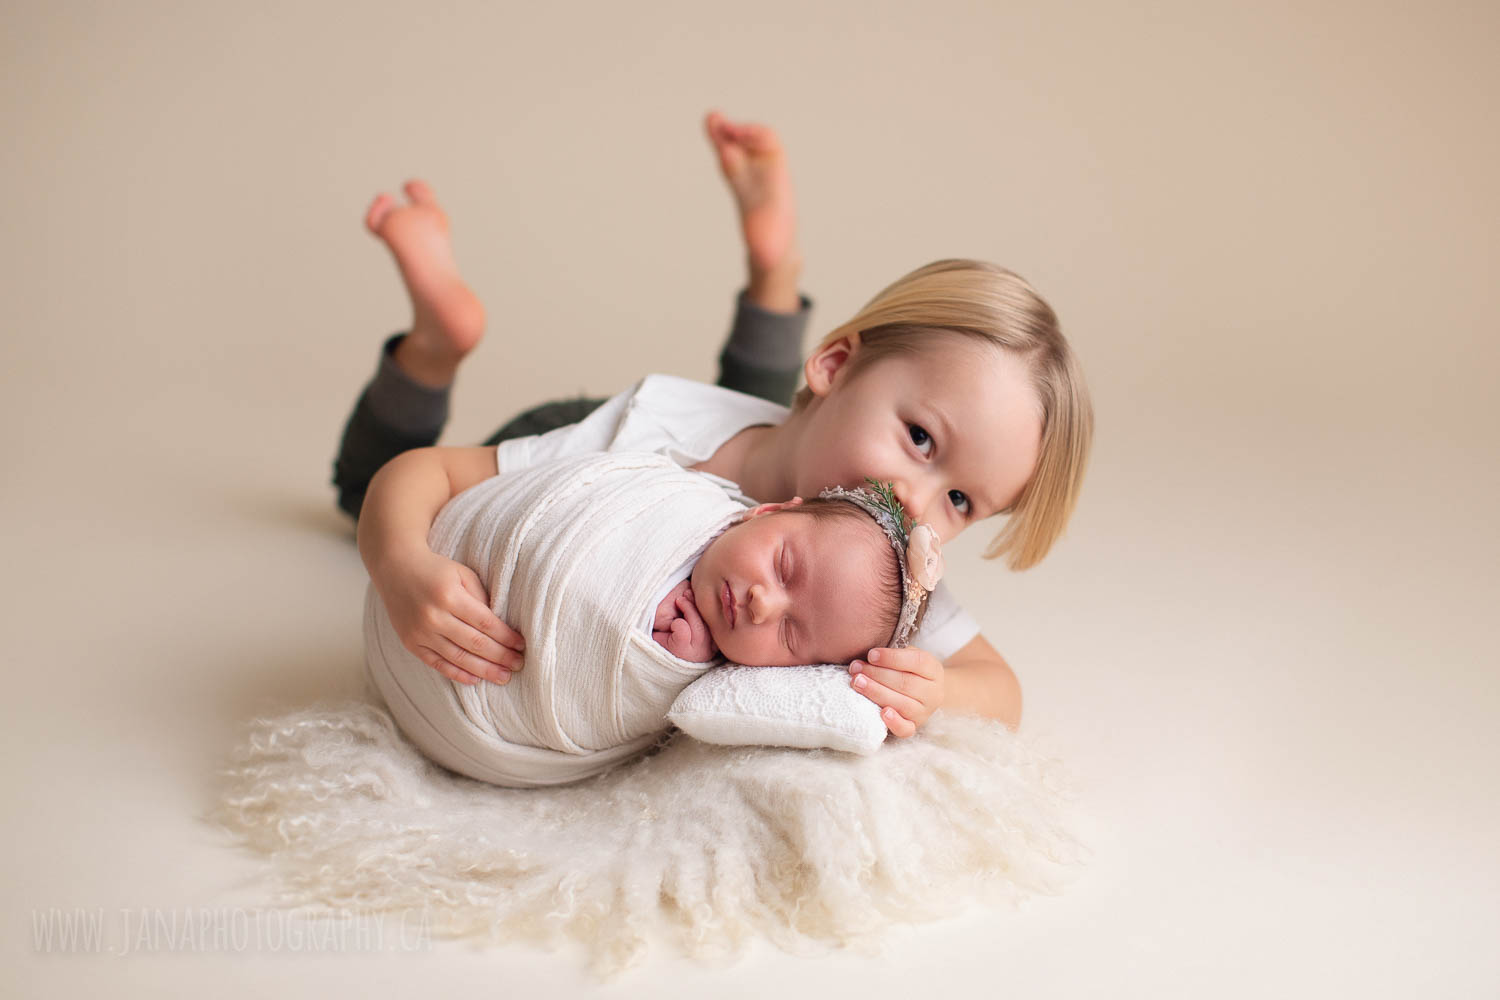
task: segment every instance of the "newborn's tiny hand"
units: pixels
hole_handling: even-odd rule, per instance
[[[659,642],[675,656],[689,662],[706,662],[712,659],[716,652],[711,636],[692,598],[691,589],[686,589],[675,598],[674,605],[680,616],[672,620],[668,629],[654,633]]]
[[[653,632],[669,630],[672,622],[681,616],[677,606],[678,599],[685,593],[691,595],[690,580],[683,580],[670,591],[661,601],[655,610],[653,624]]]

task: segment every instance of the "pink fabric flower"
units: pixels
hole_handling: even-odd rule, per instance
[[[918,524],[910,531],[907,552],[907,563],[909,571],[916,582],[926,590],[930,591],[935,588],[944,571],[944,564],[940,549],[940,539],[928,524]]]

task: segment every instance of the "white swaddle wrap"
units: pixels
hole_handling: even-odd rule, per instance
[[[372,679],[404,733],[430,758],[461,774],[499,785],[518,787],[561,784],[592,776],[647,750],[668,727],[666,715],[678,692],[722,659],[696,664],[676,658],[651,637],[648,621],[671,579],[695,561],[709,541],[745,511],[720,478],[684,469],[663,455],[615,452],[552,460],[480,483],[456,496],[440,511],[428,539],[432,550],[471,567],[486,584],[496,614],[526,638],[525,666],[506,685],[453,683],[403,647],[372,584],[367,591],[365,617],[366,662]]]

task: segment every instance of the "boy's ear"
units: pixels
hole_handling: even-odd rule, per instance
[[[853,332],[830,342],[809,356],[804,366],[804,374],[807,386],[815,396],[826,396],[834,384],[838,373],[845,368],[861,346],[858,332]]]

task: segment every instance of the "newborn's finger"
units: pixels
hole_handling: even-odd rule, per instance
[[[704,626],[704,621],[689,593],[679,597],[677,604],[678,609],[695,630],[701,630]]]

